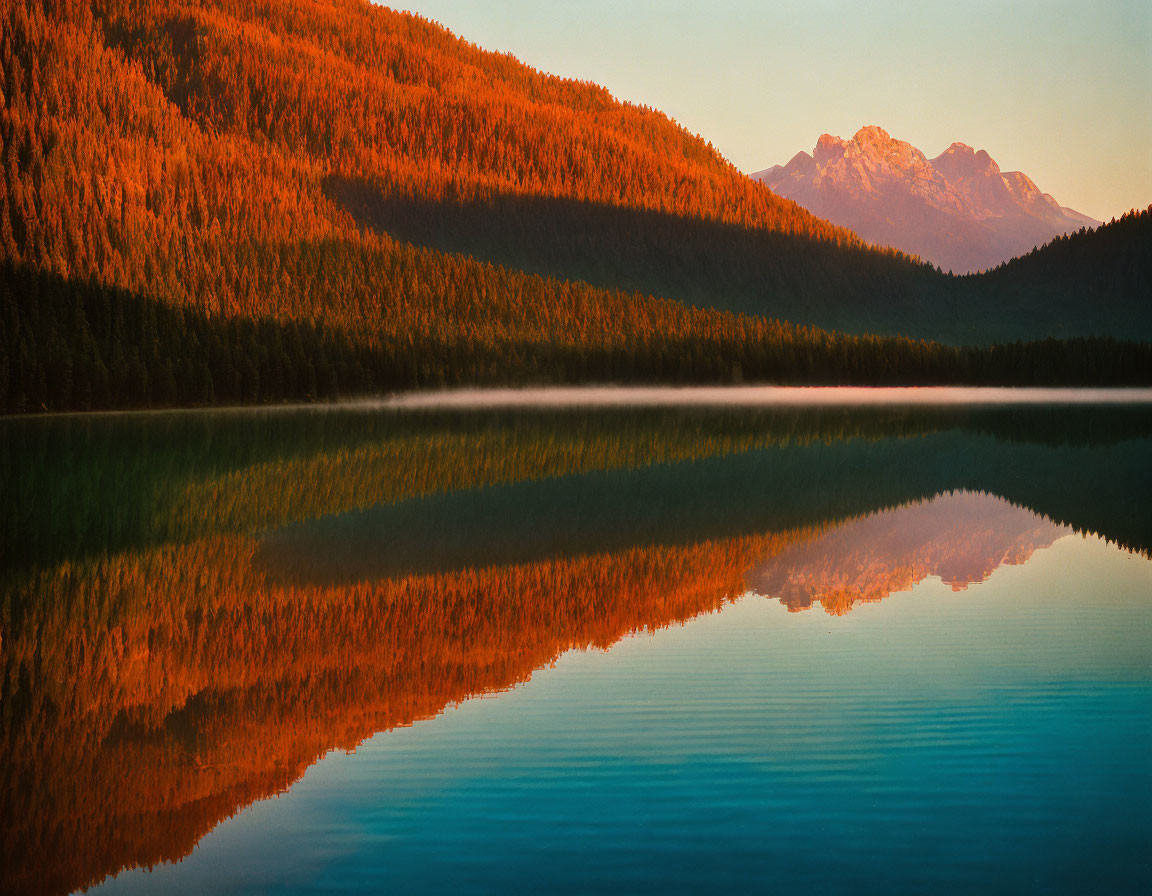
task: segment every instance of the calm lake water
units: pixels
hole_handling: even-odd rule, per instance
[[[309,409],[0,420],[0,699],[0,893],[476,892],[1148,893],[1152,888],[1152,414],[1149,404],[979,401],[602,401],[491,401],[449,401]]]

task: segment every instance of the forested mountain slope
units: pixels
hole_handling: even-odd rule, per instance
[[[537,232],[541,220],[572,242],[590,229],[567,220],[575,206],[647,212],[662,241],[686,227],[706,234],[705,247],[728,257],[742,252],[731,237],[752,230],[801,238],[769,244],[775,275],[760,284],[759,300],[824,291],[831,281],[871,281],[915,268],[894,253],[863,251],[856,236],[824,222],[742,176],[709,146],[652,110],[618,103],[601,88],[542,75],[505,56],[485,53],[424,20],[350,0],[335,3],[233,0],[60,3],[24,0],[7,8],[3,43],[6,224],[0,238],[5,256],[73,276],[97,275],[103,282],[155,292],[163,299],[249,313],[276,307],[277,299],[246,294],[230,269],[238,244],[289,245],[336,236],[365,242],[351,212],[372,212],[400,203],[442,219],[448,232],[462,209],[497,201],[512,209],[515,228]],[[277,292],[278,271],[257,288]],[[835,247],[857,247],[847,259],[836,258]]]
[[[1152,207],[1141,211],[1132,211],[1093,230],[1084,229],[1059,237],[1021,257],[981,274],[945,278],[943,286],[930,300],[908,306],[897,330],[878,327],[879,332],[898,332],[941,339],[951,343],[976,345],[1041,338],[1069,339],[1093,333],[1148,342],[1152,339]]]
[[[960,304],[974,303],[986,314],[998,314],[1015,323],[1013,337],[1026,338],[1030,325],[1054,336],[1071,336],[1093,331],[1146,340],[1152,339],[1152,206],[1139,212],[1135,210],[1094,230],[1084,230],[1056,238],[1046,245],[982,275],[958,278]]]
[[[993,375],[991,367],[934,346],[833,335],[770,322],[770,318],[870,332],[949,336],[951,280],[893,250],[876,250],[744,177],[705,143],[653,110],[616,102],[603,88],[542,75],[507,56],[484,52],[429,22],[353,0],[200,0],[15,0],[0,10],[0,295],[0,407],[15,409],[313,397],[454,382],[615,379],[712,380],[745,377],[835,381],[911,381]],[[756,314],[752,317],[694,309],[668,299]]]

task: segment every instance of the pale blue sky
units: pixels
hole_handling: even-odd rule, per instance
[[[785,162],[801,148],[810,151],[823,131],[849,138],[862,124],[877,124],[933,156],[957,140],[988,150],[1004,170],[1022,170],[1065,205],[1102,219],[1152,203],[1152,2],[1148,0],[950,0],[850,2],[843,0],[661,0],[398,0],[394,5],[421,13],[487,49],[510,52],[538,69],[604,84],[619,98],[654,106],[705,137],[742,170],[752,171]]]

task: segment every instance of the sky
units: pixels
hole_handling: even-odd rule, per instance
[[[987,151],[1004,170],[1022,170],[1061,203],[1102,220],[1152,204],[1152,2],[1148,0],[854,0],[567,0],[397,0],[394,6],[420,13],[484,48],[513,54],[536,69],[603,84],[620,99],[656,107],[710,142],[744,172],[786,163],[799,150],[811,151],[822,132],[848,138],[862,126],[876,124],[934,157],[956,140]]]

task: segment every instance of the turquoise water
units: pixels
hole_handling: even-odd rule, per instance
[[[813,892],[1148,892],[1152,726],[1152,563],[1099,541],[1069,534],[1019,567],[1002,567],[988,581],[957,594],[935,579],[840,618],[792,612],[756,594],[681,627],[631,637],[606,651],[570,653],[511,692],[465,702],[436,718],[376,736],[351,755],[331,754],[289,791],[220,825],[182,862],[110,881],[109,892],[523,892],[785,890]]]
[[[0,891],[16,893],[506,893],[510,892],[1149,893],[1152,880],[1152,413],[1143,406],[404,410],[367,408],[0,421],[0,598]]]

